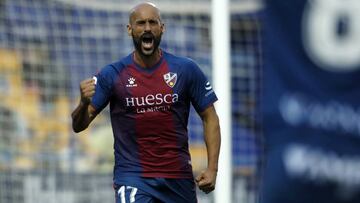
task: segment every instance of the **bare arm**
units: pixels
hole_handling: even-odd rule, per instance
[[[77,133],[82,131],[86,129],[94,118],[96,117],[96,112],[95,108],[90,105],[91,99],[95,92],[95,81],[90,78],[85,80],[80,83],[80,87],[81,99],[78,105],[71,115],[72,117],[72,126],[73,130]]]
[[[207,150],[208,165],[206,169],[200,173],[199,177],[196,177],[196,181],[200,189],[206,193],[212,192],[215,188],[216,180],[218,165],[218,161],[220,150],[221,139],[220,134],[219,118],[218,117],[215,109],[213,105],[212,105],[203,112],[200,115],[203,122],[204,130],[204,137]]]

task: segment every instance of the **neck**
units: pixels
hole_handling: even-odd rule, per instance
[[[144,67],[145,68],[154,66],[157,62],[158,63],[162,55],[162,53],[160,49],[157,49],[153,54],[149,56],[145,56],[141,54],[136,50],[135,49],[134,56],[134,61],[142,67]]]

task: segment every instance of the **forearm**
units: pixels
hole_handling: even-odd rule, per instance
[[[89,109],[88,111],[89,106],[90,105],[82,102],[80,102],[76,109],[72,112],[71,117],[72,115],[72,127],[74,131],[75,132],[77,133],[82,131],[86,129],[89,125],[92,119],[92,115],[89,114]]]
[[[204,120],[204,136],[205,142],[207,149],[208,163],[208,167],[209,169],[217,171],[218,167],[218,162],[220,150],[221,139],[220,134],[220,130],[219,121],[217,116]]]
[[[218,160],[219,156],[221,139],[220,138],[220,129],[218,125],[216,129],[216,127],[206,130],[205,131],[205,141],[207,149],[208,163],[208,168],[217,171],[218,167]]]

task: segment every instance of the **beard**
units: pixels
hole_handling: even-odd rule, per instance
[[[151,33],[145,33],[139,37],[136,37],[132,34],[133,43],[136,50],[139,53],[143,56],[150,56],[154,54],[154,53],[158,48],[160,44],[162,36],[162,34],[156,37]],[[152,42],[153,44],[151,49],[149,50],[145,50],[145,48],[143,48],[142,44],[145,38],[147,40],[152,40]]]

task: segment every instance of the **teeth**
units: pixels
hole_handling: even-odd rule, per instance
[[[142,44],[145,49],[148,49],[152,48],[153,42],[153,40],[143,40]]]

